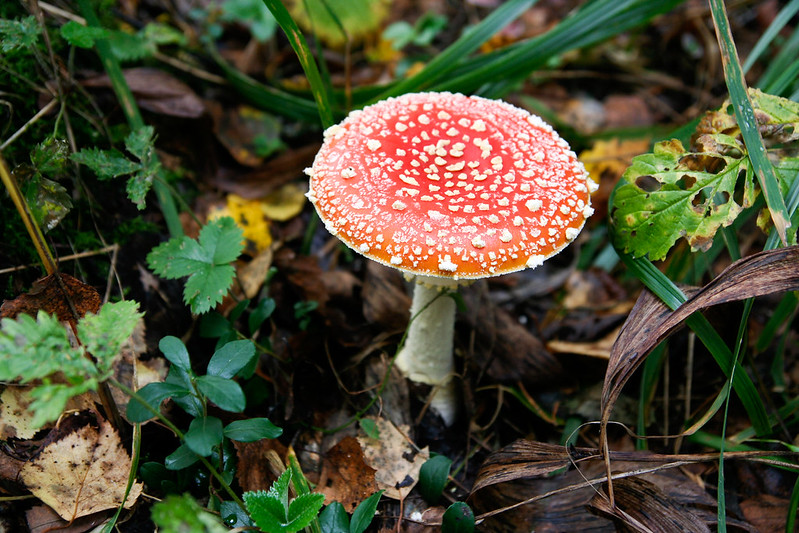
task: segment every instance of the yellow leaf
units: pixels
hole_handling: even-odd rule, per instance
[[[298,215],[303,209],[306,199],[304,186],[296,183],[289,183],[263,197],[261,207],[264,214],[270,219],[276,221],[286,221]]]
[[[650,140],[646,138],[621,140],[615,138],[608,140],[597,140],[591,148],[582,152],[579,157],[594,182],[599,183],[603,176],[614,182],[620,177],[631,163],[634,156],[648,152],[650,147]]]
[[[69,521],[104,510],[116,508],[122,504],[131,467],[131,459],[121,443],[118,435],[107,421],[102,421],[99,428],[87,425],[46,446],[36,458],[23,466],[20,473],[20,479],[36,497],[49,506],[65,520]],[[142,483],[134,483],[123,507],[130,508],[142,492]]]
[[[272,244],[269,222],[262,209],[260,200],[249,200],[235,194],[231,194],[227,197],[225,206],[213,210],[208,216],[209,220],[227,216],[231,217],[243,231],[247,249],[251,253],[257,254],[268,248]]]

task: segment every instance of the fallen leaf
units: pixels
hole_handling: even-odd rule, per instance
[[[579,158],[594,181],[598,183],[604,178],[616,182],[631,163],[633,157],[649,151],[650,143],[649,139],[627,139],[623,140],[616,138],[606,140],[597,140],[590,149],[585,150],[580,153]]]
[[[218,139],[236,161],[242,165],[256,167],[262,163],[265,157],[284,147],[280,139],[281,125],[279,120],[272,115],[248,106],[240,106],[234,109],[225,109],[218,105],[211,104],[209,109],[214,120],[214,129]]]
[[[232,442],[235,448],[238,463],[236,471],[236,480],[244,491],[268,490],[272,484],[283,471],[286,460],[288,449],[278,439],[262,439],[254,442]]]
[[[96,289],[69,275],[57,272],[35,281],[32,288],[28,293],[23,294],[12,300],[5,300],[0,307],[0,318],[15,318],[20,314],[27,314],[35,317],[39,310],[56,315],[61,322],[75,322],[88,313],[97,313],[102,303],[102,299]]]
[[[30,393],[34,386],[7,386],[0,395],[0,440],[6,440],[12,437],[25,440],[33,438],[37,432],[41,430],[42,426],[36,426],[32,424],[34,413],[28,409],[31,402]],[[72,398],[66,403],[65,411],[93,408],[97,396],[92,393],[87,393]]]
[[[286,221],[293,218],[301,213],[306,202],[306,185],[294,182],[288,183],[269,193],[261,199],[261,208],[265,216],[271,220],[276,221]]]
[[[375,469],[364,462],[364,453],[357,439],[351,436],[346,436],[325,454],[320,481],[317,490],[325,495],[325,504],[329,504],[334,501],[341,503],[348,513],[352,513],[359,503],[376,492],[378,488],[375,478]]]
[[[208,215],[209,220],[217,219],[223,217],[231,217],[242,230],[246,245],[246,251],[252,255],[256,255],[268,249],[272,242],[269,220],[265,215],[260,200],[249,200],[234,194],[229,194],[224,205],[211,210]]]
[[[51,508],[44,505],[37,505],[26,511],[25,515],[27,524],[29,529],[29,533],[51,533],[56,531],[59,533],[81,533],[91,530],[106,521],[108,517],[106,513],[95,514],[77,519],[69,522],[64,520],[55,513]]]
[[[368,417],[375,422],[379,435],[377,439],[366,436],[359,436],[358,441],[362,448],[366,464],[376,470],[375,479],[379,489],[385,490],[384,496],[395,499],[404,499],[418,482],[420,469],[422,465],[429,457],[428,447],[418,450],[411,445],[406,436],[409,430],[407,426],[396,427],[386,419],[378,417]]]
[[[108,421],[102,420],[97,428],[91,425],[86,425],[47,445],[36,458],[25,464],[20,473],[20,479],[36,497],[48,505],[65,520],[69,521],[104,510],[115,508],[122,504],[131,466],[131,460],[121,443],[118,435]],[[142,483],[134,483],[124,504],[124,508],[130,508],[141,494],[143,487]]]
[[[189,86],[164,70],[143,67],[122,70],[124,77],[139,105],[146,110],[163,115],[186,118],[197,118],[203,115],[206,109],[204,103]],[[109,77],[104,75],[82,81],[83,85],[89,87],[112,87]]]
[[[633,531],[646,531],[654,533],[669,533],[675,531],[690,533],[711,533],[707,523],[688,508],[668,496],[653,482],[637,477],[629,477],[614,481],[615,507],[611,507],[605,493],[596,493],[588,505],[602,514],[611,518],[620,525],[620,529],[628,528]]]

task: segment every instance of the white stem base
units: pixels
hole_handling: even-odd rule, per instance
[[[411,313],[411,322],[405,342],[395,361],[396,366],[412,381],[428,384],[434,387],[431,405],[448,426],[455,422],[457,399],[453,378],[454,370],[453,345],[455,314],[455,301],[450,297],[441,293],[440,287],[430,286],[423,281],[415,285]]]

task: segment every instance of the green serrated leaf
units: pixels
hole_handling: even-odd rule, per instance
[[[107,150],[101,150],[95,147],[83,149],[71,155],[71,159],[79,163],[87,166],[101,179],[109,179],[133,173],[141,168],[141,164],[128,159],[125,155],[115,149]]]
[[[419,486],[421,494],[428,503],[435,504],[440,498],[444,488],[447,482],[452,461],[444,455],[437,455],[427,460],[420,468],[419,479]]]
[[[151,517],[160,533],[224,533],[229,530],[212,514],[206,511],[188,494],[180,495],[171,494],[161,501],[152,506]]]
[[[380,499],[384,491],[380,490],[367,498],[357,506],[353,513],[350,524],[349,533],[363,533],[371,523],[375,515],[376,509]]]
[[[143,168],[139,171],[133,174],[128,180],[126,186],[126,193],[129,200],[136,205],[137,209],[142,210],[146,207],[146,196],[152,188],[154,180],[160,169],[160,164],[150,164],[147,168]]]
[[[78,325],[78,336],[95,360],[102,381],[111,375],[113,362],[120,353],[124,343],[128,341],[136,326],[144,315],[138,311],[138,303],[130,300],[104,304],[96,315],[90,314],[81,319]]]
[[[154,409],[157,412],[162,401],[168,398],[186,396],[191,392],[181,385],[163,382],[154,382],[146,385],[136,392],[141,400],[135,398],[131,398],[126,409],[126,414],[129,421],[133,423],[139,423],[144,422],[156,416],[150,408]]]
[[[212,375],[205,375],[197,378],[197,384],[199,389],[206,398],[224,410],[232,412],[242,412],[246,406],[246,398],[239,384],[233,380]]]
[[[60,28],[61,36],[72,45],[81,48],[92,48],[97,40],[107,38],[109,34],[107,30],[103,28],[82,25],[74,21],[70,20]]]
[[[151,126],[145,126],[130,132],[124,141],[126,149],[140,161],[145,162],[151,159],[154,148],[154,128]]]
[[[250,418],[245,420],[240,420],[232,422],[225,427],[224,434],[229,439],[240,442],[252,442],[263,439],[272,439],[280,437],[283,432],[282,428],[277,427],[268,418]]]
[[[212,454],[215,447],[222,443],[223,439],[223,424],[218,418],[210,416],[194,418],[189,426],[189,430],[185,433],[185,445],[194,453],[201,456],[206,457]]]
[[[224,298],[232,282],[235,271],[229,263],[236,259],[243,248],[242,231],[230,217],[223,217],[211,221],[201,229],[198,241],[185,236],[171,239],[152,250],[147,257],[148,266],[158,275],[170,279],[189,276],[184,291],[184,301],[191,306],[192,312],[199,314],[207,312]]]
[[[38,40],[40,30],[35,18],[32,15],[21,19],[0,19],[0,50],[4,53],[9,53],[21,50],[26,50],[35,46]]]
[[[699,153],[686,152],[679,141],[674,140],[656,144],[654,153],[635,157],[632,164],[624,174],[622,184],[614,191],[612,218],[617,246],[636,257],[648,255],[651,260],[662,259],[679,238],[684,237],[694,249],[707,250],[716,232],[720,227],[730,225],[741,211],[751,203],[753,186],[748,169],[748,160],[742,157],[737,143],[726,135],[706,135],[706,145],[718,149]],[[736,198],[736,185],[744,189],[743,200]]]
[[[168,45],[173,44],[182,46],[188,43],[185,35],[176,29],[168,25],[155,22],[148,22],[141,32],[147,41],[153,42],[159,45]]]
[[[69,144],[63,139],[49,137],[44,141],[36,145],[32,151],[30,157],[32,165],[36,171],[42,174],[47,175],[59,174],[65,171],[69,156]]]
[[[324,504],[325,496],[319,493],[311,493],[301,495],[292,500],[289,505],[288,518],[286,532],[295,532],[309,525],[316,517]]]
[[[47,383],[37,386],[31,391],[30,395],[33,400],[30,405],[30,410],[35,412],[30,425],[38,428],[49,422],[56,420],[61,415],[70,399],[92,390],[96,390],[98,386],[98,380],[90,376],[79,382],[66,384],[62,383],[51,384]]]
[[[187,372],[191,372],[191,363],[189,355],[185,345],[181,340],[173,336],[164,336],[159,342],[159,348],[169,362],[181,369]]]
[[[250,364],[256,353],[254,345],[252,341],[246,339],[229,342],[216,351],[209,361],[207,368],[207,374],[217,376],[224,378],[232,378],[241,370]]]

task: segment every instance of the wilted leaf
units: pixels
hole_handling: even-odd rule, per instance
[[[599,183],[601,177],[606,176],[614,181],[622,175],[631,162],[634,156],[647,152],[650,143],[649,139],[630,139],[622,140],[615,138],[607,140],[597,140],[591,148],[580,153],[579,158],[594,181]]]
[[[675,501],[667,495],[654,483],[638,477],[629,477],[614,481],[615,507],[611,507],[605,494],[596,494],[589,505],[601,513],[629,527],[634,531],[646,531],[654,533],[669,533],[675,531],[690,533],[707,533],[711,531],[706,522],[685,506]]]
[[[240,106],[234,109],[223,109],[217,106],[211,106],[210,110],[214,120],[214,130],[218,139],[236,161],[243,165],[255,167],[261,164],[264,159],[285,146],[280,138],[282,125],[275,116],[248,106]]]
[[[681,325],[683,321],[695,312],[714,305],[775,293],[799,289],[799,247],[791,247],[761,252],[734,262],[711,282],[692,294],[688,301],[672,312],[658,299],[646,291],[642,294],[625,323],[612,349],[602,392],[602,420],[606,423],[622,388],[652,349]]]
[[[716,232],[720,227],[730,225],[744,208],[750,206],[754,199],[754,185],[748,159],[744,158],[735,140],[718,133],[713,139],[717,144],[716,151],[699,153],[686,151],[678,140],[657,143],[653,153],[635,157],[632,164],[624,174],[623,182],[614,193],[611,215],[617,247],[637,257],[647,256],[652,260],[663,259],[679,238],[684,237],[694,249],[707,250]],[[737,186],[743,189],[743,199],[738,199],[735,194]]]
[[[119,437],[108,422],[103,420],[97,428],[87,425],[46,446],[35,459],[25,464],[19,477],[34,495],[52,508],[66,521],[107,509],[115,508],[122,504],[131,467],[131,460],[121,443]],[[142,483],[134,483],[123,507],[130,508],[142,492]]]
[[[761,135],[766,144],[782,143],[799,140],[799,103],[777,96],[768,94],[756,89],[749,89],[750,98]],[[707,112],[703,118],[697,126],[697,135],[722,133],[734,137],[740,137],[740,131],[734,114],[730,108],[730,101],[726,100],[718,110]]]

